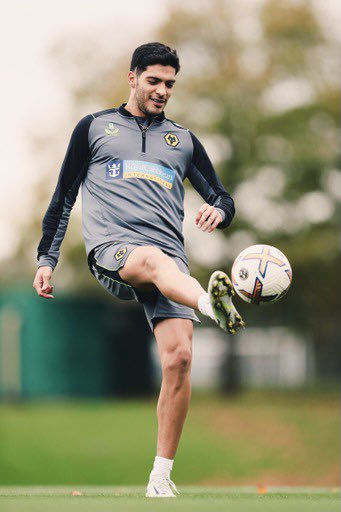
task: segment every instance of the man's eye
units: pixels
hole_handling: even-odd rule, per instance
[[[169,83],[168,85],[167,83],[167,88],[173,88],[174,84],[173,83]]]

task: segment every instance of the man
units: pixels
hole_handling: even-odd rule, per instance
[[[217,271],[211,276],[208,294],[189,273],[182,232],[184,188],[183,183],[186,176],[205,201],[194,220],[198,227],[209,234],[216,228],[226,228],[234,216],[233,200],[223,187],[202,145],[191,132],[165,117],[164,110],[172,92],[180,66],[176,51],[160,43],[150,43],[138,47],[133,54],[128,79],[130,94],[127,104],[84,117],[75,128],[64,160],[55,192],[43,221],[43,236],[38,248],[38,269],[33,285],[39,295],[47,299],[53,298],[53,287],[50,283],[52,273],[58,261],[60,246],[65,234],[70,213],[79,189],[82,184],[83,231],[90,270],[103,287],[113,295],[125,300],[134,299],[143,304],[147,319],[157,341],[163,373],[161,389],[157,407],[158,425],[157,453],[147,488],[146,497],[175,497],[177,489],[169,478],[189,404],[190,394],[190,374],[193,321],[199,321],[193,310],[198,310],[218,323],[225,330],[234,334],[244,323],[231,302],[233,290],[230,280],[223,272]]]

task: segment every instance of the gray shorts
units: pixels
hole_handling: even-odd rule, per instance
[[[120,277],[118,270],[123,267],[131,251],[140,245],[121,242],[108,242],[97,247],[91,252],[89,260],[90,270],[102,286],[112,295],[124,300],[135,300],[142,303],[148,323],[153,333],[153,331],[158,319],[165,318],[185,318],[200,322],[193,309],[175,302],[167,298],[157,289],[150,292],[142,292],[130,285]],[[172,257],[181,271],[189,276],[189,270],[186,264],[178,257]]]

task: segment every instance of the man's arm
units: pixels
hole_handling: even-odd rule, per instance
[[[60,172],[56,188],[49,206],[43,219],[42,226],[43,235],[38,247],[38,266],[50,266],[53,270],[57,264],[59,256],[61,244],[65,235],[71,211],[76,199],[80,185],[86,173],[88,166],[90,154],[88,140],[88,134],[90,125],[94,116],[88,115],[79,122],[73,131],[67,151]]]
[[[52,293],[53,287],[49,283],[53,271],[57,264],[60,252],[60,247],[65,235],[71,211],[76,200],[80,185],[87,171],[90,158],[90,153],[88,139],[88,134],[90,125],[93,119],[93,115],[88,115],[81,120],[74,129],[70,141],[60,172],[56,188],[49,206],[43,219],[42,226],[43,235],[38,247],[38,270],[34,280],[33,286],[39,295],[48,298],[53,298]]]
[[[203,146],[193,133],[189,131],[192,139],[193,147],[193,151],[192,160],[188,170],[187,176],[193,186],[206,202],[200,209],[196,221],[200,228],[203,225],[210,233],[215,227],[222,229],[230,225],[235,213],[234,202],[230,195],[224,188]]]

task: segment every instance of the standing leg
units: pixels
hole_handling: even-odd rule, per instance
[[[177,488],[169,489],[170,474],[182,431],[189,405],[191,391],[190,386],[190,373],[192,354],[192,345],[193,325],[192,320],[180,318],[168,318],[159,321],[154,329],[154,333],[157,341],[162,369],[162,384],[157,407],[158,427],[157,453],[147,490],[147,496],[160,497],[174,497],[173,491]]]
[[[154,330],[158,346],[162,369],[162,383],[157,407],[158,427],[157,455],[167,458],[173,459],[176,453],[190,401],[190,373],[192,353],[192,346],[193,324],[192,320],[179,318],[170,318],[159,321]]]

